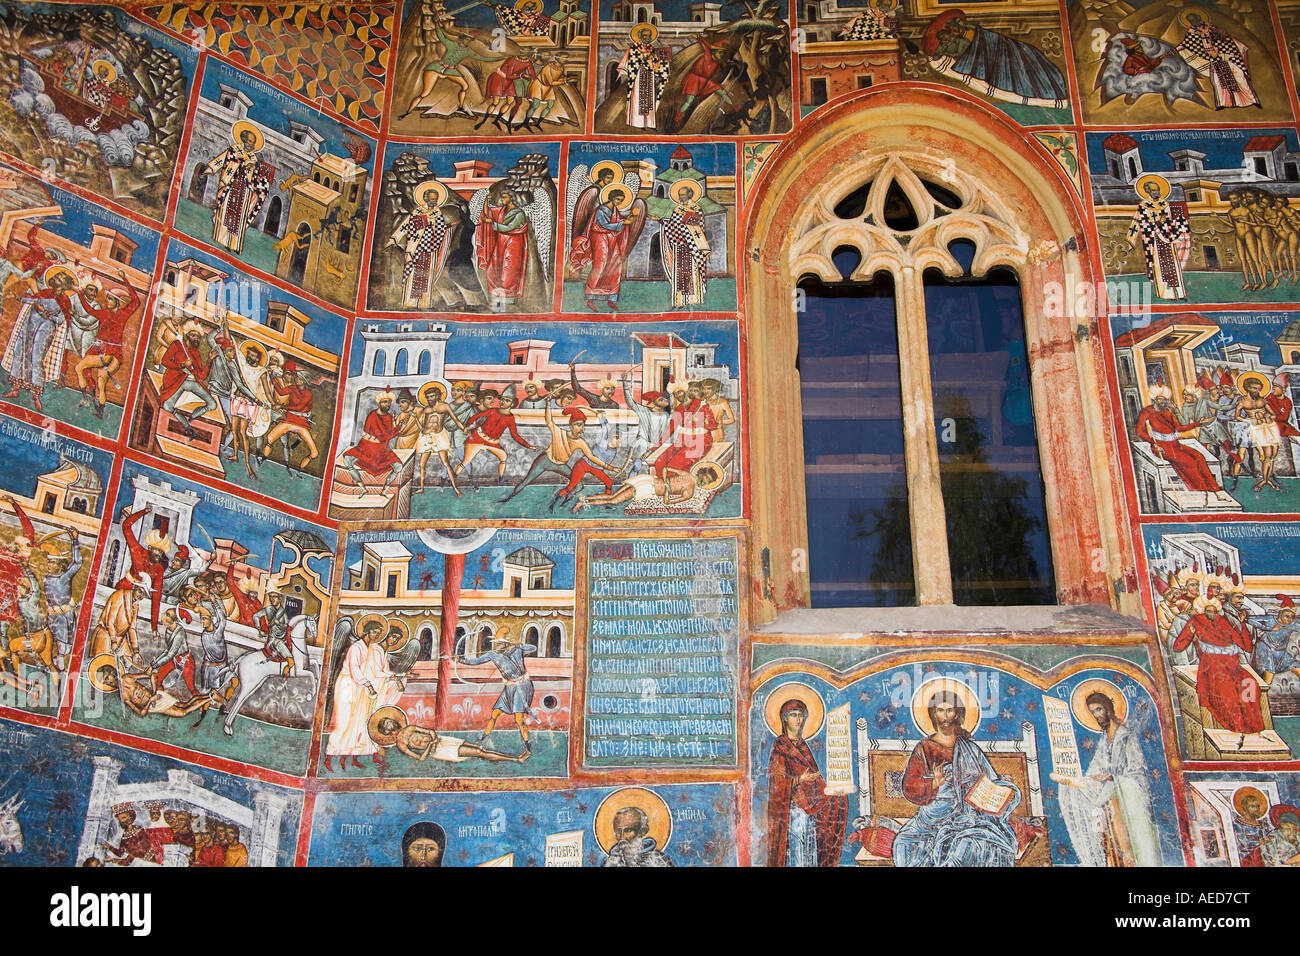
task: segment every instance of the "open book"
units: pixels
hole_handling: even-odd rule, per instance
[[[967,793],[965,798],[966,802],[977,809],[990,814],[999,815],[1005,811],[1015,797],[1016,791],[1011,787],[992,780],[986,776],[982,776],[977,784]]]

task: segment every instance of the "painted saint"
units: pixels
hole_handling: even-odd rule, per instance
[[[821,722],[824,708],[819,699],[810,703],[805,694],[794,693],[781,704],[777,714],[780,732],[774,742],[768,765],[768,784],[769,790],[767,820],[768,866],[831,867],[838,864],[846,833],[848,798],[842,794],[826,794],[824,778],[804,734],[815,733]],[[810,725],[810,705],[819,711]]]
[[[638,129],[654,129],[656,125],[656,111],[669,77],[670,50],[653,46],[658,36],[658,29],[652,24],[638,24],[629,31],[631,42],[619,62],[617,69],[620,76],[627,85],[626,93],[627,99],[626,121],[629,126]]]
[[[20,296],[21,309],[10,336],[0,366],[8,373],[10,389],[2,398],[17,398],[22,391],[30,394],[36,411],[42,411],[41,399],[47,383],[61,383],[69,320],[73,310],[71,298],[77,292],[77,278],[71,269],[61,264],[53,264],[44,269],[37,289]]]
[[[1199,13],[1188,9],[1179,18],[1187,28],[1187,33],[1175,49],[1191,68],[1209,80],[1212,89],[1215,109],[1255,106],[1260,109],[1264,108],[1253,87],[1248,62],[1248,47],[1224,30],[1210,23]]]
[[[704,230],[704,216],[697,202],[703,194],[703,185],[695,180],[682,180],[669,188],[669,197],[676,203],[671,213],[662,223],[665,273],[670,287],[672,310],[701,305],[704,300],[707,269],[711,248]]]
[[[212,219],[212,239],[214,243],[236,253],[241,252],[246,228],[254,222],[270,189],[271,167],[257,156],[264,145],[263,133],[249,121],[239,121],[232,127],[233,143],[218,156],[208,162],[201,172],[207,174],[219,173],[218,188],[214,203]]]
[[[948,10],[936,17],[928,26],[923,37],[923,49],[936,70],[962,82],[995,99],[1019,104],[1065,108],[1069,100],[1068,85],[1062,72],[1038,49],[1031,44],[988,29],[970,21],[962,10]]]
[[[451,250],[452,230],[440,211],[448,196],[447,188],[435,179],[420,184],[413,192],[414,210],[400,221],[388,242],[403,251],[402,285],[403,303],[406,308],[432,310],[436,301],[435,288]]]
[[[644,227],[646,206],[644,200],[637,198],[635,189],[621,180],[622,168],[611,160],[595,164],[592,171],[595,181],[578,196],[571,233],[574,237],[569,258],[569,269],[575,275],[590,266],[584,286],[584,296],[588,309],[597,313],[596,302],[605,301],[611,311],[617,311],[617,303],[629,253]]]
[[[1164,177],[1151,173],[1139,177],[1134,186],[1140,202],[1127,231],[1130,244],[1141,244],[1147,263],[1147,275],[1153,284],[1156,296],[1163,299],[1183,299],[1187,297],[1183,273],[1190,251],[1190,229],[1185,204],[1169,202],[1170,184]]]

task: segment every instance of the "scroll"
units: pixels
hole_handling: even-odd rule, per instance
[[[477,865],[480,867],[514,867],[514,852],[493,858]]]
[[[544,866],[549,867],[582,867],[583,831],[570,831],[546,836]]]
[[[1057,782],[1078,785],[1082,783],[1083,774],[1075,736],[1071,708],[1069,702],[1055,697],[1044,695],[1042,699],[1052,757],[1053,771],[1050,777]]]
[[[850,707],[847,703],[828,712],[826,720],[827,734],[825,789],[825,794],[850,794],[854,792],[853,767],[851,736]]]

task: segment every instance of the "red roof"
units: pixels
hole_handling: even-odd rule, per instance
[[[1243,149],[1244,152],[1264,151],[1270,151],[1276,148],[1285,141],[1285,137],[1281,135],[1269,135],[1267,136],[1256,136],[1247,141]]]
[[[671,154],[670,159],[692,159],[691,153],[682,145],[679,145],[675,151]]]
[[[1108,137],[1103,141],[1102,145],[1105,150],[1123,153],[1138,147],[1138,142],[1128,135],[1121,133],[1115,133]]]
[[[1177,313],[1165,316],[1149,325],[1123,333],[1115,339],[1115,347],[1128,347],[1148,340],[1157,334],[1177,325],[1188,325],[1212,327],[1218,327],[1218,323],[1206,316],[1198,313]]]
[[[632,336],[645,347],[654,348],[683,348],[688,344],[674,333],[638,334]]]

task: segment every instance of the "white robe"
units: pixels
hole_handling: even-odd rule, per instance
[[[388,667],[387,655],[381,643],[369,644],[357,639],[348,650],[334,687],[334,707],[326,750],[329,755],[365,755],[378,753],[381,748],[369,737],[368,720],[377,708],[395,703],[401,692],[397,684],[386,679],[392,675]],[[365,690],[367,682],[378,693],[374,698]]]
[[[1137,740],[1126,725],[1120,724],[1112,738],[1101,733],[1096,751],[1080,786],[1061,785],[1058,798],[1071,841],[1082,866],[1107,866],[1104,842],[1107,837],[1113,838],[1120,827],[1127,835],[1125,850],[1133,866],[1163,866],[1158,837],[1152,818],[1146,765]]]

